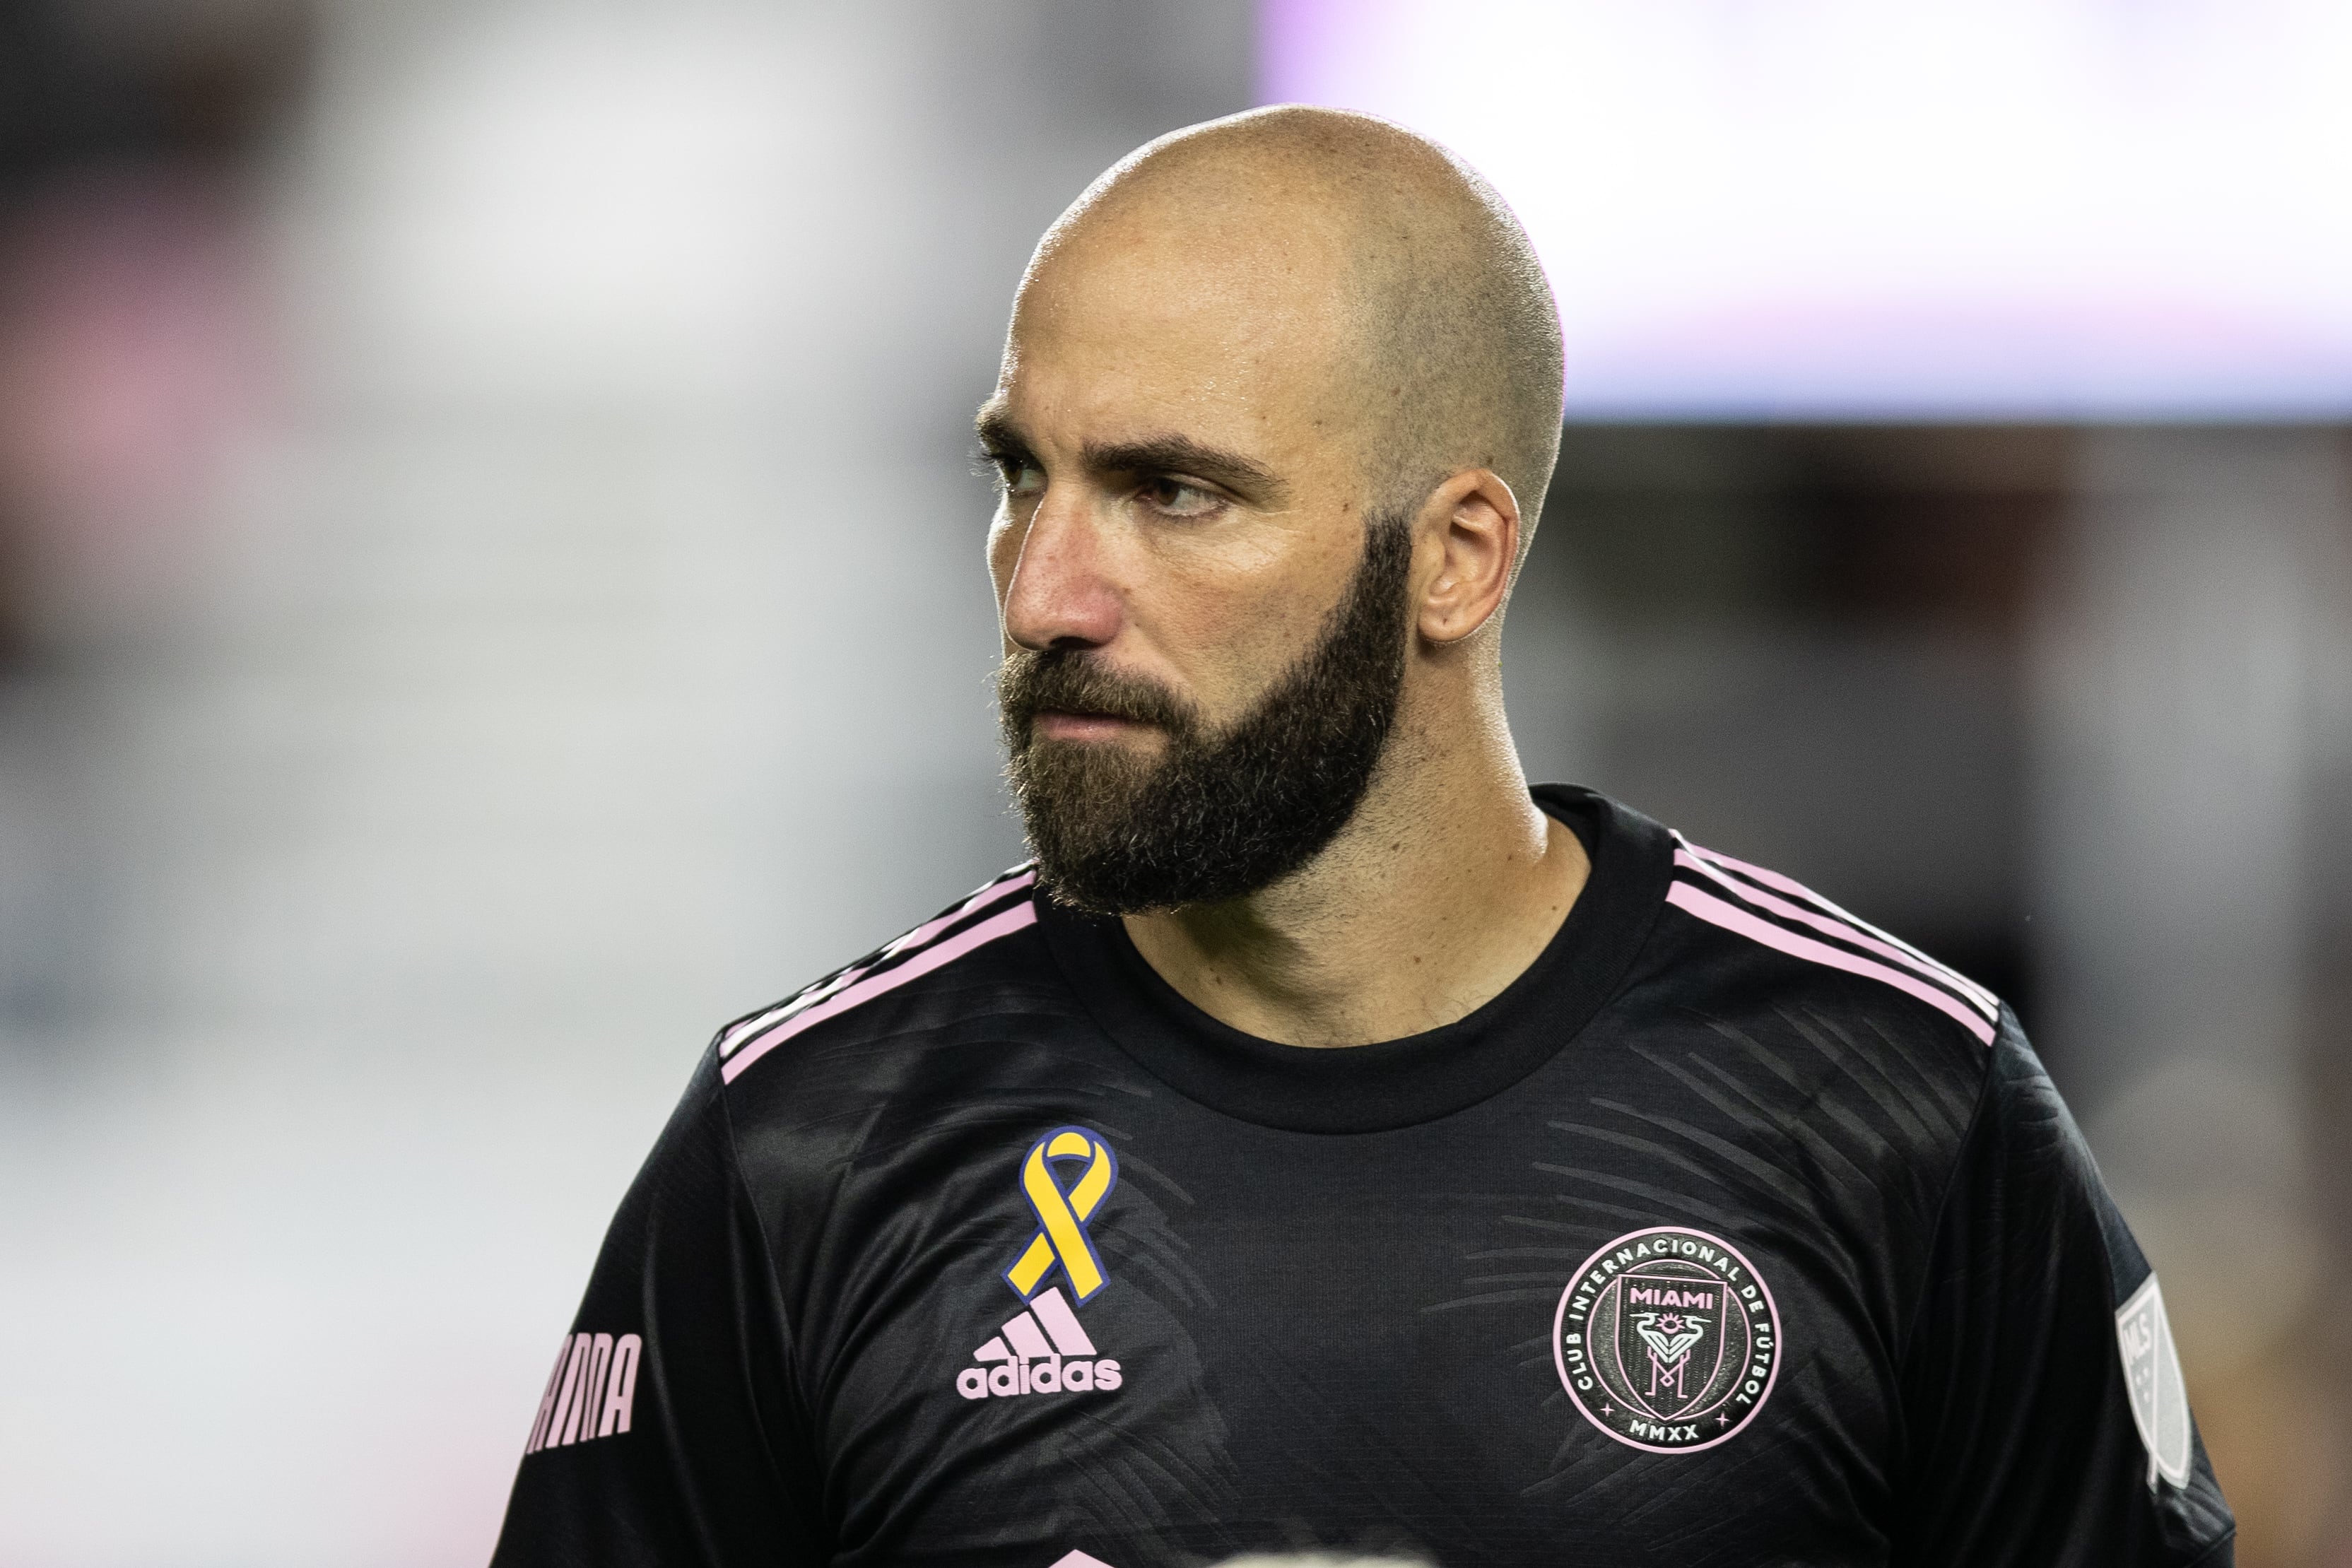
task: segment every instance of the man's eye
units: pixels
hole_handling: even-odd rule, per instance
[[[1147,481],[1139,492],[1154,509],[1165,515],[1179,517],[1201,516],[1215,510],[1222,503],[1217,496],[1204,488],[1174,478],[1160,477]]]
[[[1010,455],[1000,455],[992,459],[998,470],[1003,486],[1008,495],[1026,497],[1042,493],[1046,485],[1043,470],[1033,460]]]

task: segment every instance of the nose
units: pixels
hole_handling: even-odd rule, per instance
[[[1002,612],[1004,635],[1016,645],[1036,652],[1057,647],[1098,648],[1113,641],[1124,622],[1120,594],[1106,574],[1102,538],[1097,519],[1083,496],[1064,486],[1049,486],[1021,537],[1018,555],[1005,589]]]

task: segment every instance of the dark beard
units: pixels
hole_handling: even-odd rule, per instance
[[[1007,773],[1024,818],[1041,883],[1058,902],[1100,915],[1123,915],[1227,901],[1256,892],[1308,863],[1348,823],[1366,793],[1394,720],[1404,669],[1410,512],[1370,516],[1365,548],[1351,584],[1311,649],[1277,680],[1252,711],[1221,731],[1210,732],[1192,706],[1156,685],[1110,674],[1086,650],[1015,651],[999,675],[999,694],[1010,758]],[[1139,758],[1116,743],[1038,742],[1031,721],[1047,709],[1108,715],[1160,727],[1167,742],[1158,759]]]

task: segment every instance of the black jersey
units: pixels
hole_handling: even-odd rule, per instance
[[[497,1564],[933,1564],[1156,1568],[1255,1551],[1350,1550],[1469,1564],[2226,1564],[2232,1524],[2191,1425],[2156,1282],[2013,1017],[1982,989],[1782,877],[1707,852],[1589,791],[1546,787],[1537,800],[1580,836],[1593,870],[1559,935],[1527,972],[1473,1015],[1416,1038],[1339,1051],[1290,1048],[1244,1035],[1193,1009],[1141,960],[1119,925],[1058,907],[1017,872],[839,974],[721,1031],[615,1220],[532,1426]]]

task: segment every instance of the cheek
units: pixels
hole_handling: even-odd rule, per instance
[[[1288,669],[1307,652],[1321,626],[1324,594],[1317,581],[1296,581],[1287,574],[1181,574],[1165,586],[1159,635],[1186,666],[1187,682],[1213,723],[1223,722],[1252,707],[1273,680]]]

